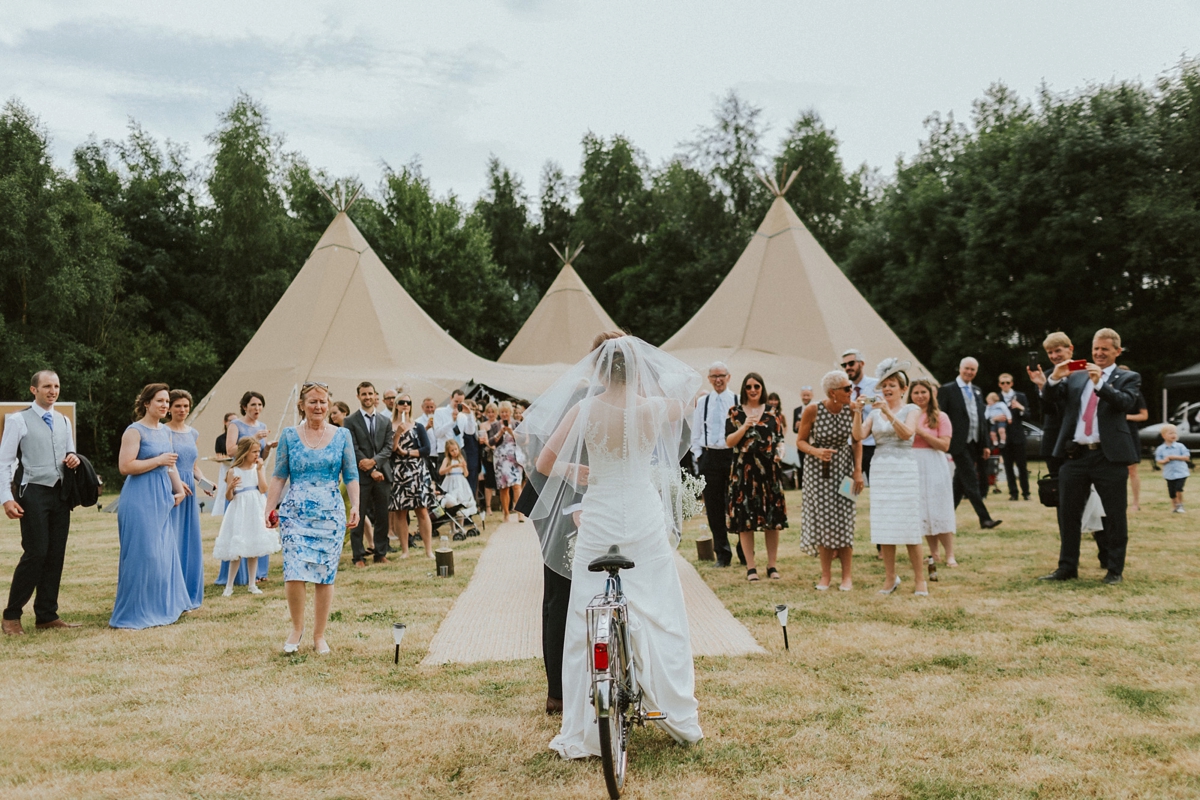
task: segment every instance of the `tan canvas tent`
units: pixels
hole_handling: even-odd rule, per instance
[[[189,422],[201,432],[201,455],[208,455],[226,412],[238,412],[238,402],[245,391],[253,389],[266,396],[266,408],[262,417],[275,437],[283,426],[293,424],[297,388],[309,379],[329,384],[333,398],[342,400],[357,409],[356,387],[362,380],[372,381],[381,394],[388,387],[403,386],[418,404],[427,395],[441,402],[455,389],[472,380],[517,397],[536,397],[561,373],[561,369],[496,364],[468,351],[432,320],[393,277],[346,214],[340,211],[322,236],[301,270],[240,355],[196,408]]]
[[[913,361],[910,377],[930,375],[825,252],[785,200],[778,183],[764,179],[777,194],[761,225],[723,282],[696,314],[661,347],[703,372],[713,360],[726,362],[732,372],[731,389],[736,392],[744,375],[751,370],[761,373],[769,392],[779,392],[790,424],[790,410],[799,403],[800,386],[812,385],[816,399],[823,399],[819,379],[835,366],[843,350],[856,347],[863,352],[868,376],[880,360],[890,356]]]
[[[589,352],[595,336],[602,332],[617,329],[616,325],[594,297],[571,264],[584,246],[580,245],[572,252],[569,246],[565,252],[555,251],[563,261],[563,267],[520,330],[498,359],[500,363],[521,364],[548,364],[553,363],[574,364]]]

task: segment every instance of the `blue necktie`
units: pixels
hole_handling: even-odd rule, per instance
[[[49,411],[42,415],[42,418],[52,432],[54,428],[52,412]]]

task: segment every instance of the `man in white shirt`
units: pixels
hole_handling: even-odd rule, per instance
[[[433,429],[434,437],[433,446],[439,468],[445,451],[446,443],[452,439],[456,441],[462,451],[465,436],[474,437],[477,432],[477,424],[474,416],[466,406],[464,393],[460,390],[454,390],[448,405],[436,409],[433,418]],[[439,484],[442,476],[438,475]]]
[[[717,567],[729,567],[732,559],[732,553],[728,539],[727,506],[728,487],[733,454],[726,442],[726,423],[731,408],[737,404],[737,396],[727,388],[730,375],[725,363],[715,362],[709,368],[708,379],[713,390],[699,400],[692,420],[692,456],[706,482],[703,494],[707,519],[712,534]],[[745,560],[739,541],[737,548],[739,559],[744,566]]]
[[[28,410],[6,415],[3,437],[0,441],[0,501],[8,518],[20,520],[23,554],[14,572],[8,602],[3,614],[2,630],[5,635],[24,635],[21,619],[24,605],[36,594],[34,605],[36,629],[77,628],[80,623],[67,623],[58,616],[58,596],[70,523],[71,506],[60,496],[65,468],[74,469],[80,465],[69,421],[53,408],[60,392],[59,378],[53,371],[43,370],[34,374],[29,388],[35,400]],[[13,493],[14,472],[19,463],[22,474],[16,497]]]
[[[848,349],[842,353],[838,366],[846,372],[853,386],[850,400],[855,401],[862,396],[874,397],[877,379],[863,375],[865,364],[860,349]],[[871,460],[875,449],[875,441],[872,435],[862,441],[862,472],[869,485],[869,477]],[[869,414],[869,410],[864,408],[863,417],[864,421]]]

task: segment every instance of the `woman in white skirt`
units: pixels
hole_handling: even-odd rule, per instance
[[[220,531],[214,545],[213,558],[230,563],[224,596],[232,596],[239,561],[244,557],[247,561],[247,574],[254,576],[258,558],[281,551],[278,533],[267,528],[264,523],[266,502],[264,493],[267,486],[264,475],[259,440],[251,436],[239,441],[227,477],[225,494],[227,503]],[[247,584],[250,594],[263,594],[252,579]]]
[[[897,545],[906,545],[914,576],[915,595],[927,597],[928,591],[923,572],[920,519],[919,474],[912,447],[913,431],[919,409],[903,402],[908,380],[904,371],[911,363],[888,357],[878,365],[876,391],[881,394],[864,423],[861,414],[854,415],[853,436],[858,442],[873,435],[877,444],[871,466],[870,525],[872,543],[880,545],[885,565],[885,582],[880,594],[891,595],[901,582],[895,568]],[[855,404],[857,410],[862,411],[866,403],[861,397]]]
[[[953,472],[948,453],[952,432],[952,425],[947,414],[939,410],[937,399],[937,386],[928,379],[919,379],[913,382],[909,392],[909,402],[920,410],[914,428],[913,451],[917,462],[920,480],[920,495],[921,531],[929,546],[929,580],[936,580],[936,565],[939,543],[944,550],[946,565],[952,567],[957,566],[953,550],[956,522],[953,493]]]

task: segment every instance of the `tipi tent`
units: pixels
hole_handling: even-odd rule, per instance
[[[511,364],[543,364],[558,363],[573,364],[587,354],[596,335],[618,328],[595,298],[574,269],[572,263],[584,247],[581,243],[572,253],[569,245],[564,252],[554,249],[563,263],[563,267],[520,330],[499,358],[499,362]]]
[[[930,375],[825,252],[782,196],[797,173],[782,187],[771,178],[762,178],[776,195],[761,225],[725,279],[698,312],[661,347],[702,372],[714,361],[723,361],[731,368],[731,389],[736,392],[744,375],[751,370],[762,374],[768,391],[779,392],[790,423],[790,409],[799,403],[800,386],[812,385],[816,399],[824,399],[819,383],[822,376],[835,367],[842,351],[853,347],[863,351],[867,375],[872,375],[878,362],[889,356],[911,361],[910,377]]]
[[[190,422],[201,433],[202,451],[220,433],[224,413],[238,411],[238,403],[245,390],[257,390],[267,398],[263,418],[275,438],[281,427],[292,424],[299,385],[310,380],[328,383],[333,397],[357,408],[356,387],[363,379],[373,382],[381,394],[388,387],[403,386],[417,402],[430,395],[440,402],[464,383],[474,381],[516,396],[534,398],[561,373],[561,368],[500,365],[469,352],[433,321],[393,277],[343,210],[339,212],[317,243],[309,258],[240,355],[196,408]]]

